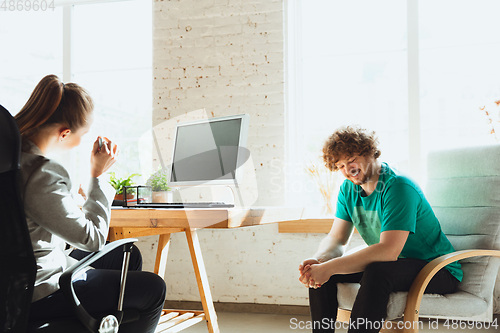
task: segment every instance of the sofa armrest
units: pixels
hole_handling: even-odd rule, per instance
[[[138,240],[134,238],[118,240],[107,244],[98,252],[91,253],[89,255],[73,265],[62,274],[59,280],[60,288],[73,309],[74,312],[83,325],[91,332],[98,332],[100,324],[100,318],[97,320],[88,314],[81,304],[74,290],[72,281],[75,276],[84,269],[113,250],[121,246],[132,246],[132,244]],[[118,299],[117,301],[117,309],[118,307]]]
[[[447,265],[451,263],[462,259],[479,256],[489,256],[500,257],[500,250],[464,250],[450,253],[437,258],[428,263],[420,272],[417,276],[409,290],[404,315],[404,321],[417,322],[419,318],[419,311],[422,298],[427,285],[437,272]],[[414,331],[405,329],[405,333]]]

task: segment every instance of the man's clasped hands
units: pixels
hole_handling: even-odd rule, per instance
[[[330,274],[328,269],[327,262],[321,262],[315,258],[310,258],[303,261],[299,266],[299,271],[300,275],[299,280],[302,283],[308,288],[312,288],[316,289],[322,286],[326,282],[327,282],[332,274]]]

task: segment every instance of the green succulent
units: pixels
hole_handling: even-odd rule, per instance
[[[165,172],[161,169],[151,175],[146,184],[147,185],[152,186],[152,191],[168,191],[171,189],[168,185],[168,178],[166,172]]]

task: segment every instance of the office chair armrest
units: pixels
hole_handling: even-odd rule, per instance
[[[73,278],[78,275],[79,272],[86,268],[99,259],[113,250],[121,246],[130,246],[138,240],[134,238],[118,240],[107,244],[98,252],[92,253],[73,265],[62,274],[59,280],[61,290],[71,305],[76,315],[83,325],[92,332],[98,332],[100,324],[100,318],[97,320],[88,314],[81,304],[74,290],[72,282]]]
[[[437,258],[428,263],[420,272],[417,276],[409,290],[404,315],[404,321],[417,322],[419,317],[419,311],[422,298],[427,285],[437,272],[450,263],[463,259],[479,256],[489,256],[500,257],[500,250],[463,250],[450,253]]]

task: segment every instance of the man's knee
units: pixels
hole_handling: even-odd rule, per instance
[[[309,299],[311,300],[330,299],[337,296],[337,285],[336,281],[332,281],[332,279],[330,279],[330,280],[326,282],[320,287],[315,289],[313,288],[309,288]]]

